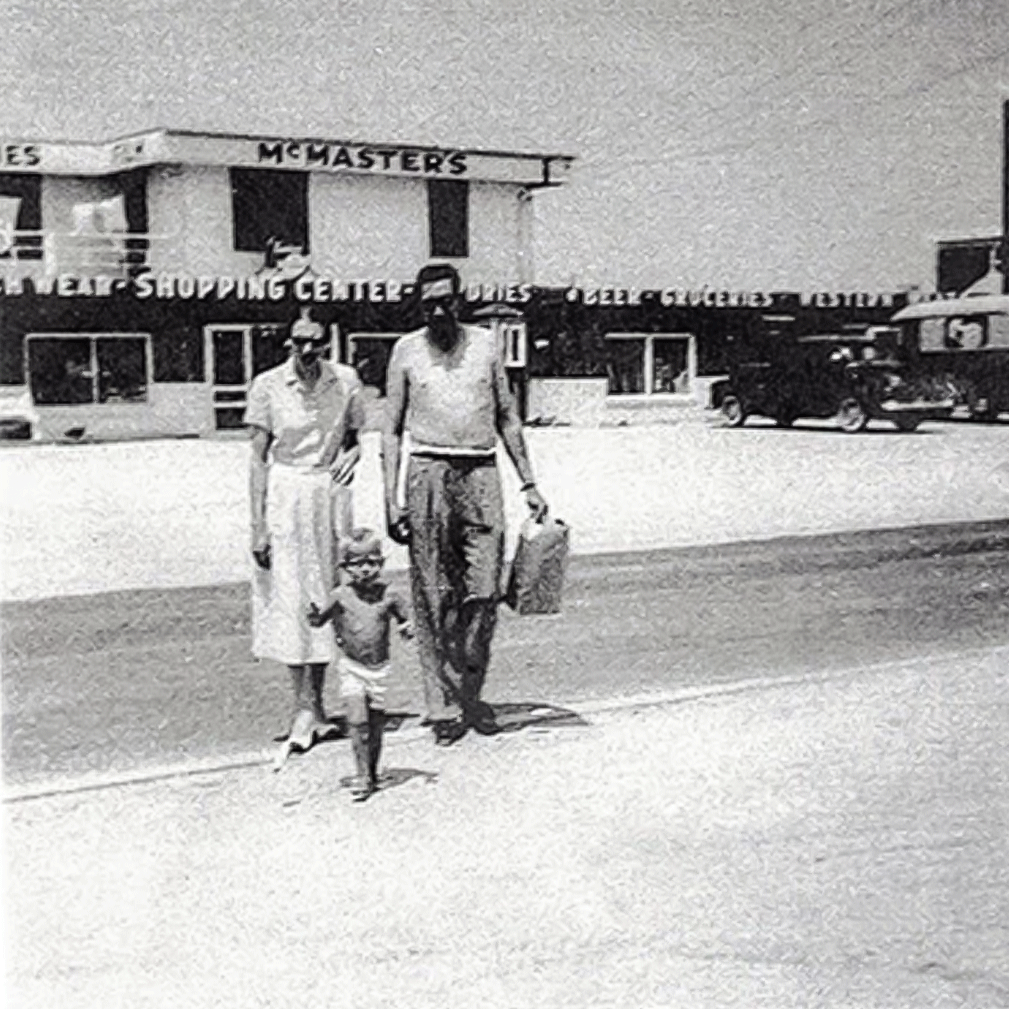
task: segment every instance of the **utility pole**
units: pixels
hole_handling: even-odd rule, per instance
[[[1005,100],[1003,108],[1003,147],[1002,170],[1003,191],[1002,196],[1002,244],[1001,252],[1002,274],[1002,292],[1009,294],[1009,100]]]

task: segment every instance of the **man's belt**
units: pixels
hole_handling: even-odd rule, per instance
[[[413,443],[410,448],[410,455],[425,458],[496,461],[496,450],[492,448],[484,448],[460,446],[438,446],[419,443]]]

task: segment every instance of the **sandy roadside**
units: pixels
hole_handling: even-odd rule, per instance
[[[1009,511],[1009,425],[926,424],[912,436],[881,429],[847,437],[824,426],[781,431],[764,426],[731,431],[698,422],[678,425],[613,429],[530,429],[528,436],[540,483],[555,512],[572,526],[574,552],[591,553],[768,538],[773,536],[1003,518]],[[3,560],[0,599],[25,599],[122,589],[220,584],[247,579],[247,443],[239,440],[167,441],[76,446],[7,447],[0,454],[0,556]],[[355,509],[359,523],[382,526],[382,500],[377,435],[368,435],[355,492]],[[503,466],[511,538],[523,518],[522,504],[513,472]],[[405,566],[403,550],[390,546],[390,566]]]

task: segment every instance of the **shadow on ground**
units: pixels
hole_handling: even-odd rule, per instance
[[[390,767],[381,771],[379,779],[379,791],[384,791],[404,785],[420,778],[423,784],[436,784],[439,775],[435,772],[405,767]],[[351,788],[356,780],[354,775],[341,777],[340,782],[341,788],[347,789]]]
[[[346,718],[340,715],[327,717],[328,729],[321,733],[317,733],[311,748],[324,744],[343,740],[348,738],[348,728]],[[386,712],[384,724],[384,732],[394,732],[400,730],[408,720],[420,718],[416,713],[408,712]],[[283,743],[290,737],[287,730],[273,737],[274,743]],[[303,748],[294,746],[294,752],[304,752]]]
[[[556,727],[568,727],[587,726],[589,723],[575,711],[565,708],[541,702],[519,702],[515,703],[502,703],[493,705],[495,719],[499,728],[502,733],[515,732],[528,728],[545,726]]]

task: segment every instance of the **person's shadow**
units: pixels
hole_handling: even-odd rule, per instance
[[[390,767],[380,771],[379,777],[379,791],[386,791],[401,786],[418,779],[424,784],[428,785],[435,784],[438,779],[438,773],[409,767]],[[356,780],[354,776],[350,775],[340,778],[340,788],[350,788]]]
[[[516,732],[524,729],[544,727],[584,727],[590,724],[575,711],[543,702],[502,702],[491,705],[499,732],[504,733]]]

